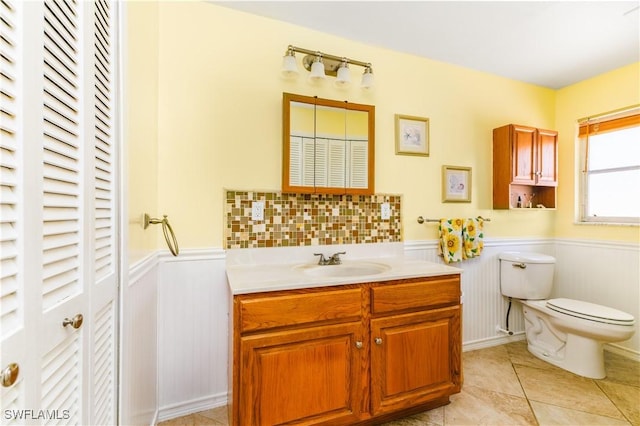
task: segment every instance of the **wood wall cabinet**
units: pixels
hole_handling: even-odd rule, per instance
[[[461,362],[461,315],[459,274],[436,277],[298,290],[292,290],[234,296],[232,336],[233,355],[231,425],[323,424],[338,425],[373,424],[449,403],[449,396],[460,391],[462,381]]]
[[[517,208],[517,198],[521,197],[522,207],[527,207],[533,193],[532,203],[533,207],[540,204],[547,208],[556,208],[556,189],[558,182],[557,140],[558,132],[525,126],[510,124],[493,130],[493,209]]]

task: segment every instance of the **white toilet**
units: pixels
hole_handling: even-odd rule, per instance
[[[585,377],[600,379],[605,377],[603,350],[603,344],[628,340],[634,333],[635,317],[624,312],[608,307],[582,301],[562,298],[546,300],[551,294],[555,261],[552,256],[537,253],[519,252],[504,252],[499,254],[500,264],[500,279],[501,293],[505,296],[518,300],[522,303],[525,322],[525,330],[529,351],[537,357],[566,370]]]

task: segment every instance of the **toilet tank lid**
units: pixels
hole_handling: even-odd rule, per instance
[[[544,264],[555,263],[555,258],[552,256],[544,254],[531,252],[526,252],[511,251],[507,252],[503,252],[499,254],[499,259],[513,262],[528,263],[540,263]]]

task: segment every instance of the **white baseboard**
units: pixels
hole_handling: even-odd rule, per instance
[[[156,409],[154,413],[154,415],[152,421],[149,426],[155,426],[157,425],[159,421],[158,419],[159,411]]]
[[[521,332],[516,332],[510,336],[506,335],[477,340],[464,343],[462,348],[463,352],[476,350],[505,344],[517,341],[525,340],[525,334],[522,330]]]
[[[605,344],[604,349],[608,351],[627,358],[631,359],[635,361],[640,362],[640,352],[627,348],[617,344]]]
[[[228,401],[228,395],[226,391],[215,395],[209,395],[205,397],[184,401],[180,403],[162,407],[159,409],[158,418],[159,421],[164,421],[180,417],[215,408],[227,405]]]

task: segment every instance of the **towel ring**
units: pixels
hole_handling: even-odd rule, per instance
[[[173,256],[177,256],[179,253],[179,249],[177,240],[174,231],[169,223],[167,215],[163,215],[163,219],[151,218],[148,214],[144,213],[144,230],[151,224],[162,224],[163,231],[165,239],[169,249]]]

